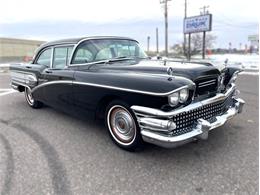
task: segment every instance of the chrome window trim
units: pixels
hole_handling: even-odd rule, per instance
[[[107,85],[98,84],[83,82],[74,81],[70,80],[63,80],[61,81],[52,81],[43,83],[35,87],[32,92],[39,88],[40,88],[47,85],[56,84],[68,84],[83,85],[95,87],[105,88],[115,90],[130,92],[142,94],[146,95],[159,96],[163,96],[161,97],[167,96],[175,92],[185,88],[189,88],[189,86],[187,85],[178,88],[168,92],[163,93],[159,93],[146,91],[130,89],[120,87],[116,87]]]
[[[53,67],[53,61],[54,51],[54,47],[51,47],[52,51],[51,58],[50,69],[54,68]]]
[[[67,55],[68,53],[68,48],[71,47],[72,49],[71,55],[70,56],[68,60],[68,62],[66,58],[66,63],[63,69],[67,67],[68,67],[69,63],[71,60],[73,52],[73,50],[76,44],[60,44],[58,45],[50,46],[54,49],[53,50],[52,56],[53,54],[52,59],[52,65],[51,69],[53,69],[54,52],[54,51],[56,48],[60,48],[67,47]]]
[[[73,47],[71,58],[69,62],[68,67],[73,66],[71,67],[75,66],[79,66],[86,65],[94,64],[99,62],[99,63],[104,61],[105,60],[95,61],[97,62],[92,62],[81,64],[72,64],[72,58],[74,55],[74,53],[77,48],[82,42],[90,40],[98,40],[105,39],[103,40],[110,39],[126,40],[134,41],[138,43],[139,45],[139,42],[137,40],[129,38],[125,37],[127,38],[121,37],[98,37],[92,38],[94,37],[88,37],[90,38],[85,38],[81,40],[76,44],[75,45],[74,49]]]
[[[51,59],[50,64],[50,68],[52,64],[53,50],[53,46],[49,46],[41,50],[39,54],[37,54],[37,55],[33,63],[33,64],[42,65],[44,64],[38,64],[37,62],[39,58],[43,52],[49,49],[51,49],[51,57],[50,61]]]

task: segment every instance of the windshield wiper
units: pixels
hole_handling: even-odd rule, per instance
[[[124,56],[121,56],[119,57],[108,59],[107,60],[108,64],[110,62],[121,61],[128,60],[132,60],[136,58]]]
[[[140,57],[133,57],[121,56],[119,57],[109,59],[103,60],[102,60],[94,62],[91,63],[91,66],[98,64],[108,64],[114,62],[127,60],[131,60],[140,59]],[[143,57],[142,59],[144,59]]]

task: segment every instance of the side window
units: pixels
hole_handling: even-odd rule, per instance
[[[74,58],[73,56],[72,64],[81,64],[91,62],[93,59],[93,53],[92,55],[91,50],[88,49],[87,45],[83,45],[79,46],[75,53]]]
[[[72,47],[56,47],[58,48],[54,48],[53,64],[53,68],[59,69],[63,69],[69,62],[70,56],[72,51]]]
[[[112,54],[111,50],[113,50],[113,48],[105,48],[101,50],[97,53],[95,60],[103,60],[112,58]]]
[[[49,67],[50,67],[51,61],[52,49],[50,48],[42,52],[37,60],[36,64],[45,65]]]

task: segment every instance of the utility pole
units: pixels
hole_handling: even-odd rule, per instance
[[[205,55],[206,45],[206,31],[203,31],[203,43],[202,47],[203,45],[202,50],[202,58],[205,59]],[[204,15],[208,14],[208,10],[206,10],[210,7],[208,6],[203,6],[203,7],[199,9],[203,10],[199,13],[202,15]]]
[[[202,10],[200,13],[202,15],[208,14],[208,10],[206,10],[210,7],[208,6],[204,6],[199,9]]]
[[[183,48],[184,56],[187,56],[186,47],[186,35],[187,34],[183,33],[184,37],[184,41]],[[184,20],[187,16],[187,0],[185,0],[184,9]]]
[[[157,56],[159,53],[159,41],[158,32],[158,28],[156,28],[156,50]]]
[[[149,52],[150,46],[150,36],[148,36],[147,39],[147,52]]]
[[[168,1],[172,1],[170,0],[161,0],[160,3],[163,4],[164,4],[164,9],[165,25],[165,56],[168,57]]]

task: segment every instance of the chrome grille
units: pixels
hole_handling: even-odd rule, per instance
[[[173,132],[174,137],[175,136],[183,134],[191,131],[193,126],[194,125],[195,125],[197,120],[201,118],[210,121],[208,122],[213,122],[216,116],[220,115],[226,112],[229,107],[232,103],[232,95],[231,95],[224,100],[210,104],[202,106],[202,107],[186,112],[181,113],[173,117],[173,121],[174,121],[176,125],[176,128]]]

